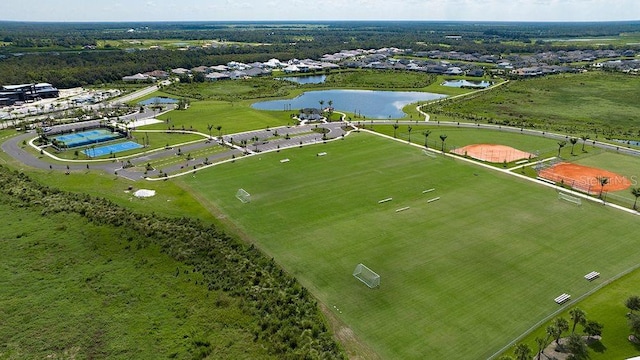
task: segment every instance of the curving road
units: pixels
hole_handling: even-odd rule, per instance
[[[24,133],[13,137],[2,143],[1,150],[24,164],[34,168],[66,172],[73,171],[85,171],[89,169],[96,169],[132,180],[159,178],[160,173],[173,174],[172,177],[179,176],[197,169],[227,160],[253,154],[300,146],[304,146],[337,139],[346,135],[344,121],[314,125],[285,126],[265,130],[258,130],[224,136],[220,138],[210,139],[207,134],[187,131],[174,131],[184,133],[193,133],[203,136],[201,140],[175,145],[171,148],[151,150],[141,154],[107,160],[63,160],[44,152],[37,156],[27,150],[31,141],[37,137],[35,132]],[[98,125],[100,121],[94,121],[62,125],[52,127],[51,133],[67,132],[92,126]],[[145,172],[145,164],[161,159],[168,159],[168,166]],[[197,156],[187,161],[183,155],[192,153],[196,154],[210,149],[206,156]],[[326,139],[321,134],[313,130],[317,127],[327,129]],[[46,155],[56,161],[52,162],[43,160]],[[246,148],[235,145],[246,141]],[[141,113],[131,116],[145,116]],[[124,167],[130,163],[132,167]],[[164,129],[155,131],[166,132]],[[218,151],[212,151],[216,146]],[[284,138],[287,134],[289,139]]]

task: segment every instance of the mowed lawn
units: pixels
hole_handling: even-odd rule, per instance
[[[155,129],[162,130],[172,127],[178,129],[195,130],[205,133],[209,133],[208,126],[212,125],[211,135],[218,136],[217,126],[222,126],[221,132],[223,135],[252,130],[294,124],[290,117],[291,112],[277,111],[261,111],[252,109],[248,101],[234,103],[221,101],[207,100],[203,101],[193,101],[187,110],[173,110],[157,117],[165,123],[158,123],[140,128],[144,130]]]
[[[584,280],[583,275],[596,269],[605,280],[637,264],[640,248],[634,245],[640,224],[634,216],[585,202],[581,207],[558,201],[555,191],[502,173],[440,156],[434,159],[423,155],[421,149],[363,133],[355,133],[345,139],[326,144],[260,155],[201,171],[184,181],[208,202],[216,206],[267,253],[299,279],[364,341],[385,359],[467,359],[486,358],[539,321],[560,308],[552,299],[565,292],[576,298],[597,285]],[[381,288],[371,290],[350,275],[360,261],[381,275]],[[238,187],[251,192],[252,202],[244,205],[234,197]],[[393,200],[382,205],[377,202],[390,196]],[[394,210],[408,206],[409,210],[398,212]]]

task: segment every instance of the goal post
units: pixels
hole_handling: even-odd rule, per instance
[[[251,200],[251,196],[248,192],[241,188],[237,190],[236,197],[236,198],[242,202],[243,203],[249,203]]]
[[[559,200],[563,200],[574,204],[578,206],[581,206],[582,203],[580,198],[578,197],[572,196],[568,194],[563,192],[559,192],[558,194],[558,198]]]
[[[353,276],[362,282],[370,288],[375,288],[380,286],[380,276],[376,273],[360,262],[356,267],[353,272]]]

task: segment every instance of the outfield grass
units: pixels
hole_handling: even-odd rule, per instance
[[[4,257],[0,271],[0,359],[44,359],[48,358],[81,359],[156,359],[160,358],[201,359],[212,353],[218,359],[271,358],[259,342],[255,342],[251,331],[257,322],[242,312],[239,300],[196,284],[203,277],[165,255],[157,247],[145,245],[149,240],[127,229],[89,224],[79,216],[66,213],[44,215],[32,208],[14,208],[4,203],[4,194],[1,200],[0,215],[3,220],[3,233],[0,250]]]
[[[640,250],[632,245],[640,225],[633,216],[587,202],[581,207],[558,201],[554,190],[448,158],[428,158],[417,148],[361,133],[333,143],[256,156],[201,172],[197,176],[182,180],[210,207],[217,206],[234,224],[301,281],[330,309],[340,308],[335,314],[383,358],[438,358],[455,359],[486,358],[557,308],[552,299],[565,291],[577,297],[595,287],[581,277],[596,268],[605,280],[635,265]],[[380,289],[370,290],[351,276],[354,267],[361,261],[383,276]],[[239,187],[252,194],[252,203],[242,204],[233,196]],[[393,197],[391,202],[378,205],[378,200]],[[394,210],[406,206],[411,209],[398,213]],[[327,156],[317,157],[317,152],[327,152]],[[442,199],[427,204],[434,196]],[[436,191],[421,194],[431,187]]]
[[[439,135],[446,135],[445,144],[447,149],[453,149],[475,144],[497,144],[510,146],[519,150],[535,153],[539,153],[540,158],[544,158],[557,155],[558,145],[556,140],[534,136],[530,136],[518,133],[495,130],[490,130],[478,128],[460,128],[453,126],[441,126],[427,125],[418,121],[416,124],[407,125],[401,124],[395,132],[396,137],[400,139],[409,140],[408,126],[411,126],[411,141],[416,144],[424,144],[425,140],[424,131],[431,131],[427,138],[429,147],[441,150],[442,142]],[[394,136],[394,130],[393,125],[374,125],[373,130],[390,136]],[[570,147],[565,147],[560,154],[564,157],[570,155]],[[593,147],[587,145],[585,149],[590,149]],[[578,144],[575,148],[579,149]]]

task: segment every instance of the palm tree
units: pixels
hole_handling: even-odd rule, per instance
[[[523,343],[518,343],[520,344],[517,344],[514,350],[514,356],[515,354],[517,360],[530,360],[531,358],[531,350],[528,345]]]
[[[214,127],[214,125],[210,124],[209,125],[208,123],[207,128],[209,132],[209,136],[210,140],[212,137],[212,133],[211,135],[212,130]]]
[[[602,199],[604,187],[606,185],[609,183],[609,178],[607,177],[599,176],[595,178],[598,180],[598,181],[601,187],[601,192],[600,190],[599,198]]]
[[[570,317],[573,322],[572,330],[572,334],[576,333],[575,332],[575,329],[578,323],[584,326],[586,323],[586,314],[582,309],[578,308],[575,308],[569,311]]]
[[[408,128],[408,141],[410,144],[411,140],[411,136],[412,126],[409,125]]]
[[[446,134],[442,134],[439,136],[442,142],[441,151],[444,152],[445,143],[447,136]]]
[[[425,137],[425,148],[428,148],[428,136],[429,136],[431,132],[430,130],[427,130],[423,132],[423,134]]]
[[[544,352],[544,348],[545,349],[547,345],[547,341],[545,338],[537,337],[536,336],[535,340],[538,347],[537,356],[537,360],[541,360],[541,356]]]
[[[631,189],[631,193],[635,198],[633,206],[633,210],[637,210],[637,201],[639,196],[640,198],[640,187],[636,187]]]
[[[559,149],[558,150],[558,155],[556,156],[560,157],[560,153],[562,148],[565,146],[566,146],[566,141],[562,141],[558,142]]]
[[[223,126],[220,125],[216,126],[216,128],[217,132],[218,131],[220,139],[221,137],[221,131],[222,127]]]
[[[394,134],[394,138],[396,138],[397,130],[399,127],[399,126],[396,122],[394,125],[393,123]]]
[[[569,326],[569,325],[566,319],[559,317],[560,318],[555,318],[552,325],[555,329],[554,335],[556,344],[559,345],[559,340],[563,332],[568,330]]]
[[[322,111],[322,109],[324,104],[324,100],[319,100],[320,108],[321,113]]]
[[[571,146],[572,144],[571,149],[571,155],[574,155],[574,147],[578,140],[577,138],[571,138],[570,140]]]
[[[583,141],[582,148],[582,152],[585,152],[585,149],[584,149],[586,142],[590,137],[588,134],[585,134],[580,137]]]

